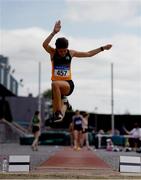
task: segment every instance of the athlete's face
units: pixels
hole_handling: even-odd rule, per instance
[[[57,49],[57,51],[59,55],[59,56],[63,57],[67,54],[67,50],[69,49],[66,48],[61,48]]]

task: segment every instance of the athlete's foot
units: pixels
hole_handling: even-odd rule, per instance
[[[77,151],[80,151],[82,149],[79,147],[77,147]]]
[[[87,150],[91,150],[91,149],[88,145]]]
[[[64,116],[63,115],[60,111],[58,111],[54,113],[54,116],[53,121],[56,122],[61,122],[62,121]]]
[[[35,147],[35,151],[38,151],[38,147]]]
[[[35,146],[31,146],[32,151],[35,151]]]

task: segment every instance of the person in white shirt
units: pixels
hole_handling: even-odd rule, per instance
[[[131,138],[129,138],[129,141],[130,147],[136,148],[135,149],[140,147],[141,145],[141,129],[138,123],[134,123],[134,128],[130,131],[128,131],[125,127],[124,130],[128,135],[134,136]]]

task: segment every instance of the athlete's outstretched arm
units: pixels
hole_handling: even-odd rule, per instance
[[[85,52],[76,51],[74,50],[70,50],[72,58],[73,57],[83,57],[81,58],[86,57],[90,57],[94,56],[99,53],[105,50],[107,50],[111,49],[112,45],[110,44],[108,44],[106,45],[96,49]]]
[[[61,28],[61,21],[60,20],[56,22],[53,29],[52,33],[47,37],[43,43],[43,46],[45,50],[49,53],[50,53],[54,50],[49,44],[52,39],[53,38],[55,34],[59,32]]]

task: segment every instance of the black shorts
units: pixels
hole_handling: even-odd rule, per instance
[[[82,133],[87,133],[88,131],[88,129],[84,129]]]
[[[74,82],[71,80],[67,80],[68,84],[69,82],[70,87],[70,91],[67,95],[67,96],[71,95],[74,89]]]
[[[74,82],[71,80],[66,80],[66,83],[67,81],[70,87],[70,92],[66,95],[65,96],[67,96],[71,95],[74,89]],[[52,93],[52,100],[53,98],[53,91]],[[63,96],[61,97],[62,99],[63,97]]]
[[[76,125],[74,125],[74,130],[81,131],[82,131],[82,126]]]
[[[35,132],[39,131],[39,126],[34,126],[33,124],[32,129],[32,133],[37,133]]]

